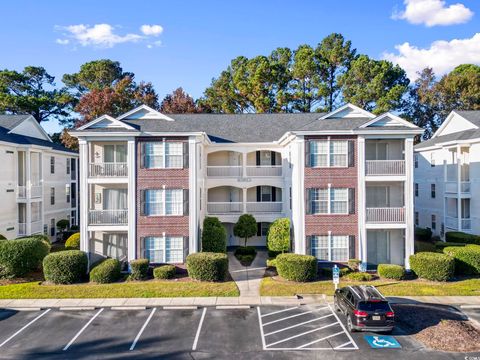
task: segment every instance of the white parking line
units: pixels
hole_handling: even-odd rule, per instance
[[[345,349],[344,347],[347,345],[352,343],[353,342],[349,341],[345,343],[335,347],[334,350],[351,350],[351,348]]]
[[[156,308],[153,308],[150,314],[145,322],[137,335],[134,340],[129,350],[131,351],[134,350],[135,347],[140,337],[153,316],[156,310]]]
[[[52,309],[47,309],[24,326],[8,338],[1,343],[0,346],[1,347],[7,343],[9,341],[19,334],[24,330],[35,322],[49,312]]]
[[[287,330],[300,326],[306,324],[323,319],[329,317],[333,316],[333,314],[329,314],[324,316],[310,320],[297,324],[284,328],[268,333],[264,335],[265,337],[271,335]]]
[[[261,316],[262,318],[272,315],[284,312],[289,311],[296,309],[298,309],[298,306],[294,307],[293,307],[277,311],[276,311],[262,315]]]
[[[258,318],[260,330],[262,343],[262,349],[265,350],[266,350],[266,346],[264,333],[263,329],[262,318],[261,314],[260,307],[257,307]]]
[[[66,351],[83,332],[90,324],[104,309],[105,308],[101,308],[83,327],[81,329],[70,341],[63,349],[63,351]]]
[[[204,306],[202,314],[198,327],[195,337],[194,342],[192,348],[192,350],[196,350],[198,342],[198,341],[203,323],[206,314],[207,308],[205,307]]]
[[[333,326],[337,324],[337,322],[335,322],[321,327],[298,334],[275,342],[270,344],[266,345],[267,348],[274,345],[291,340],[292,339],[305,335]]]
[[[336,311],[331,308],[330,304],[327,303],[328,306],[332,312],[342,328],[352,344],[353,344],[355,350],[357,350],[359,349],[357,345],[353,339],[351,335],[347,330],[339,318],[336,312]]]
[[[334,334],[329,335],[320,339],[318,339],[309,343],[305,344],[302,345],[297,348],[300,349],[321,341],[323,341],[341,334],[343,334],[343,330]]]
[[[308,311],[293,315],[283,318],[279,319],[263,324],[265,326],[282,321],[300,316],[318,311],[321,310],[326,309],[329,307],[324,307],[322,308],[317,308],[313,310]]]

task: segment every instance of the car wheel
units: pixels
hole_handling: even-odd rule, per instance
[[[352,322],[350,315],[348,315],[347,318],[347,328],[349,332],[355,332],[355,328],[354,330]]]

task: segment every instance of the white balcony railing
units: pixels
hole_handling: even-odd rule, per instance
[[[210,202],[208,203],[207,204],[207,212],[210,214],[222,214],[239,213],[243,213],[243,203],[241,202]]]
[[[128,168],[127,163],[89,163],[89,177],[128,177]]]
[[[405,175],[405,160],[366,160],[366,164],[365,169],[366,171],[366,175]]]
[[[31,223],[31,232],[32,234],[39,233],[43,231],[43,225],[42,221],[35,221]]]
[[[250,213],[275,213],[282,212],[283,203],[281,202],[247,202],[247,212]]]
[[[366,208],[366,223],[405,223],[405,207],[387,207],[385,208]]]
[[[31,187],[31,198],[38,198],[42,196],[42,186],[38,185],[34,185],[32,186]]]
[[[463,220],[462,218],[461,224],[462,222],[461,226],[462,224],[462,230],[470,230],[471,228],[471,219],[464,218]]]
[[[128,223],[128,210],[89,210],[89,225],[124,225]]]
[[[454,193],[454,194],[458,192],[458,183],[455,181],[448,181],[446,182],[445,183],[445,192],[450,193]],[[461,181],[460,184],[460,193],[465,194],[471,193],[470,192],[470,181]]]
[[[282,176],[282,166],[280,165],[261,165],[259,166],[247,166],[247,176],[249,176],[256,177],[254,176],[263,177]]]
[[[18,234],[19,236],[23,236],[27,235],[27,224],[25,223],[18,223]]]
[[[207,176],[212,177],[238,177],[242,176],[242,166],[207,166]]]
[[[22,199],[26,198],[27,194],[27,187],[25,186],[20,186],[20,184],[17,188],[17,197],[21,199]]]
[[[461,229],[458,228],[458,217],[446,216],[445,221],[445,226],[450,229],[455,230],[460,230],[458,231],[465,230],[471,230],[471,219],[469,218],[462,218],[461,221]]]

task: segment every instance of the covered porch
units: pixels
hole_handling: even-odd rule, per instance
[[[405,229],[394,229],[384,230],[376,229],[374,230],[367,230],[367,263],[369,268],[375,268],[380,264],[395,264],[404,266],[405,264],[406,249],[405,238]]]

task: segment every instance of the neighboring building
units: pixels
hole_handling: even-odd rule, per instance
[[[292,218],[293,251],[302,254],[312,254],[322,261],[346,262],[350,258],[359,258],[372,264],[387,263],[408,264],[408,256],[413,253],[413,137],[422,133],[421,129],[390,113],[377,116],[349,104],[328,114],[312,113],[278,114],[190,114],[164,115],[144,105],[116,118],[105,115],[70,133],[79,138],[82,209],[81,214],[81,248],[89,253],[127,260],[144,257],[155,263],[169,262],[182,263],[187,254],[201,250],[201,229],[204,216],[217,216],[227,229],[229,247],[243,243],[233,235],[233,226],[242,213],[251,213],[258,221],[258,235],[248,242],[252,245],[265,245],[268,226],[278,217]]]
[[[417,226],[431,228],[434,234],[443,238],[446,231],[461,231],[471,233],[480,234],[480,201],[473,195],[480,192],[480,184],[476,179],[480,178],[480,155],[480,111],[452,111],[441,126],[430,139],[415,146],[415,221]]]
[[[39,233],[49,234],[52,240],[56,240],[56,221],[63,219],[68,219],[72,225],[78,225],[78,205],[77,166],[78,154],[52,141],[32,115],[0,115],[0,202],[2,209],[0,213],[0,234],[9,239]]]

